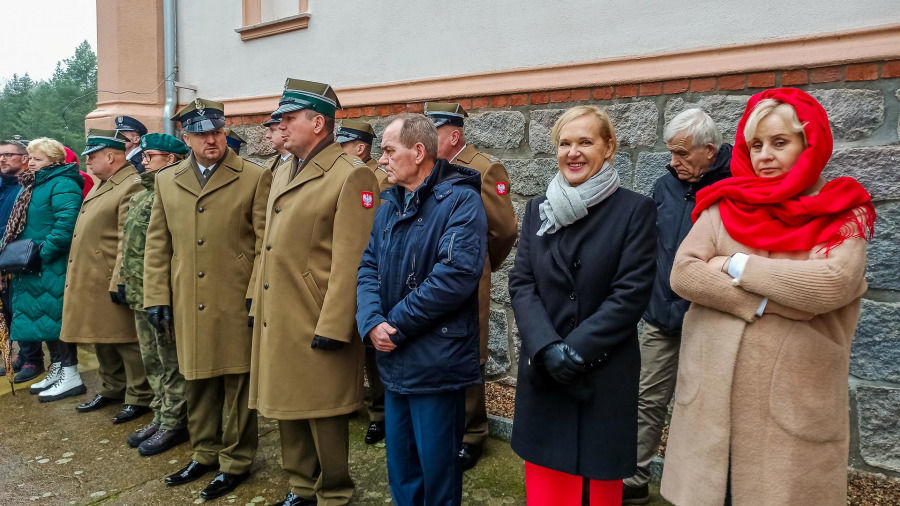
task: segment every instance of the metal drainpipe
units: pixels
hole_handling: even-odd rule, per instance
[[[175,132],[174,125],[170,118],[174,115],[178,99],[175,85],[177,68],[176,57],[176,44],[177,40],[176,31],[176,21],[175,0],[163,0],[164,41],[164,65],[165,87],[165,103],[163,111],[163,132],[172,136]]]

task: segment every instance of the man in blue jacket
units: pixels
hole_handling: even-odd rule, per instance
[[[357,325],[361,336],[369,336],[377,352],[378,369],[385,388],[385,421],[389,483],[394,502],[400,506],[419,504],[461,504],[462,470],[457,456],[464,428],[465,389],[480,383],[477,289],[486,254],[487,221],[480,195],[480,173],[437,158],[437,133],[432,121],[419,114],[405,114],[392,121],[384,131],[381,143],[383,153],[378,165],[385,166],[392,187],[382,193],[383,203],[377,210],[374,225],[358,273]]]
[[[7,221],[21,189],[18,179],[18,174],[27,169],[28,159],[25,143],[17,140],[0,141],[0,238],[5,232]],[[14,378],[15,383],[27,382],[39,376],[44,370],[42,343],[38,341],[19,341],[19,350],[17,358],[13,363],[13,370],[16,374]],[[11,325],[10,299],[8,289],[0,294],[2,298],[2,310],[7,326]],[[0,376],[5,375],[5,369],[0,363]]]
[[[722,142],[722,136],[712,118],[700,109],[692,108],[676,115],[664,128],[664,140],[671,155],[668,171],[655,182],[653,196],[658,212],[657,226],[656,273],[649,304],[643,315],[644,327],[640,337],[641,353],[641,374],[639,388],[637,473],[624,481],[623,504],[646,504],[649,500],[650,463],[657,452],[668,408],[676,382],[682,323],[690,303],[671,291],[669,280],[676,251],[692,227],[691,214],[694,208],[696,193],[703,188],[730,176],[731,145]]]

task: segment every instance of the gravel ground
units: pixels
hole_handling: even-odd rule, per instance
[[[878,474],[850,471],[848,477],[848,491],[847,504],[851,506],[895,506],[900,505],[900,478],[893,478]],[[498,383],[488,383],[486,387],[486,399],[488,411],[492,414],[512,419],[514,410],[515,398],[515,387]],[[658,454],[664,458],[668,434],[668,424],[663,431]]]

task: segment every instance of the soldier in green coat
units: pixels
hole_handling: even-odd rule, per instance
[[[159,332],[150,324],[144,307],[143,286],[144,257],[146,234],[155,197],[154,187],[157,171],[181,161],[190,151],[184,143],[171,135],[156,133],[141,136],[142,164],[146,169],[140,176],[144,190],[132,196],[124,226],[123,257],[120,278],[124,284],[125,300],[134,311],[135,323],[146,375],[155,396],[151,404],[154,414],[153,422],[130,434],[127,439],[129,446],[138,448],[139,453],[144,456],[156,455],[188,440],[186,425],[186,406],[184,398],[185,380],[179,369],[174,336],[170,325],[166,332]]]

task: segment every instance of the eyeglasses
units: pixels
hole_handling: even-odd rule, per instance
[[[12,157],[17,156],[27,157],[27,155],[26,154],[16,153],[0,153],[0,159]]]
[[[142,153],[142,161],[144,162],[148,162],[152,160],[152,157],[157,156],[167,156],[167,154],[163,153],[154,153],[150,154],[146,153]]]

